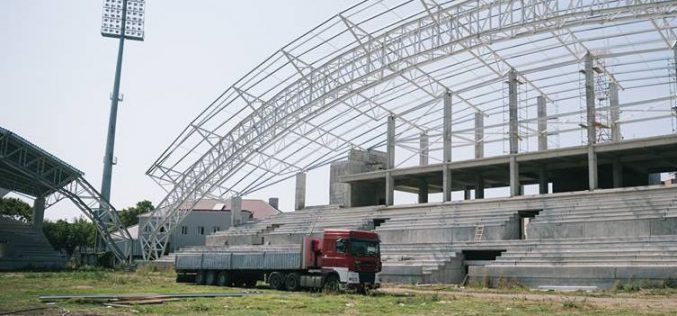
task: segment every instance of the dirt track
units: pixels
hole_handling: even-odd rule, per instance
[[[519,300],[545,302],[549,301],[556,302],[574,301],[580,303],[584,303],[592,306],[612,308],[635,308],[639,310],[668,311],[673,311],[677,312],[677,299],[676,295],[648,295],[620,293],[615,297],[603,297],[574,293],[549,293],[549,294],[534,292],[508,293],[487,292],[468,289],[448,290],[426,289],[416,289],[400,287],[385,287],[379,290],[381,291],[394,294],[403,294],[407,293],[416,294],[435,294],[442,297],[469,297],[494,300]]]

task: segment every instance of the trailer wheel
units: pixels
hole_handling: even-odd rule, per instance
[[[205,271],[201,270],[200,270],[198,271],[197,272],[194,281],[195,284],[200,285],[204,285],[205,283]]]
[[[328,276],[325,279],[323,286],[324,291],[329,292],[338,292],[339,290],[339,278],[336,274],[332,274]]]
[[[295,272],[292,272],[287,275],[285,279],[285,286],[286,290],[291,291],[298,291],[300,288],[300,277],[299,273]]]
[[[212,270],[209,270],[205,272],[205,284],[208,285],[214,285],[215,283],[216,276],[216,272]]]
[[[225,271],[222,271],[218,273],[216,280],[216,285],[221,286],[229,286],[231,283],[231,279],[229,274]]]
[[[279,290],[283,290],[285,285],[284,275],[282,273],[278,272],[272,272],[268,277],[268,282],[271,289]]]

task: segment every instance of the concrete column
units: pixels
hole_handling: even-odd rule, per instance
[[[395,116],[389,115],[387,123],[387,169],[393,169],[395,166],[395,132],[396,128],[395,123]]]
[[[510,168],[510,175],[509,179],[510,185],[510,196],[518,196],[521,194],[521,190],[519,178],[519,168],[518,164],[516,160],[516,156],[510,156],[509,170]]]
[[[479,112],[475,112],[475,158],[480,158],[484,157],[484,127],[483,118],[484,118],[483,114]]]
[[[546,166],[541,166],[539,170],[539,194],[547,194],[548,192],[548,184],[547,173],[545,167]]]
[[[418,202],[419,203],[428,203],[428,196],[429,192],[427,180],[425,178],[421,178],[419,183]]]
[[[537,96],[537,106],[538,128],[538,149],[540,152],[548,149],[547,139],[548,141],[547,132],[547,114],[546,101],[543,96]]]
[[[389,170],[386,174],[386,186],[385,184],[386,190],[385,198],[386,200],[386,206],[390,206],[394,204],[394,177],[393,179],[392,174]]]
[[[279,210],[279,198],[275,197],[270,197],[269,200],[268,204],[272,207],[276,209],[277,210]]]
[[[295,203],[295,210],[300,210],[305,208],[306,185],[306,173],[302,172],[296,174],[296,180]]]
[[[451,201],[452,183],[452,177],[451,170],[445,165],[444,169],[443,170],[443,202],[446,202]]]
[[[617,158],[613,160],[612,165],[612,169],[613,187],[615,188],[619,188],[623,186],[623,167],[621,161]]]
[[[451,162],[452,156],[451,150],[452,140],[452,93],[448,89],[444,95],[443,123],[443,162]]]
[[[475,199],[483,199],[484,197],[484,179],[482,175],[481,174],[477,174],[476,176]]]
[[[419,161],[419,165],[424,166],[428,165],[429,163],[429,138],[426,132],[422,132],[420,135],[420,140]]]
[[[594,190],[598,188],[598,174],[597,157],[595,149],[592,145],[588,145],[588,151],[589,183],[589,190]]]
[[[236,196],[231,198],[231,226],[237,226],[241,224],[242,220],[241,216],[242,206],[242,199],[240,196]]]
[[[33,222],[32,220],[33,228],[36,230],[41,230],[43,225],[45,207],[46,205],[44,196],[39,198],[35,198],[32,211]]]
[[[596,134],[595,121],[596,113],[595,104],[594,81],[593,58],[589,51],[585,56],[585,83],[586,101],[587,119],[588,157],[589,190],[595,190],[598,186],[598,174],[597,157],[593,146],[596,142]]]
[[[514,154],[518,153],[519,149],[518,130],[518,101],[517,88],[518,82],[517,77],[517,73],[513,68],[509,73],[508,83],[509,97],[509,142],[510,154]]]
[[[472,187],[466,186],[464,189],[464,200],[470,200],[471,198],[471,191]]]
[[[614,83],[610,83],[609,86],[610,119],[611,137],[612,142],[618,142],[622,140],[619,121],[620,119],[620,110],[618,94],[618,86]]]
[[[585,68],[585,91],[586,95],[587,127],[587,134],[588,144],[591,145],[596,143],[596,138],[595,119],[596,115],[595,102],[594,79],[593,58],[589,51],[585,56],[584,66]]]

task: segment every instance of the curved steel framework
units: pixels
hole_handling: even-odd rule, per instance
[[[443,95],[451,93],[454,159],[467,159],[456,148],[471,147],[481,140],[488,154],[506,154],[509,136],[508,112],[509,94],[517,105],[519,152],[537,150],[539,136],[544,136],[550,148],[588,143],[582,128],[586,123],[585,61],[593,62],[595,88],[597,141],[604,141],[611,136],[605,131],[622,125],[636,137],[674,133],[675,77],[674,52],[677,2],[669,0],[475,0],[460,1],[424,0],[373,0],[360,3],[336,15],[279,50],[219,96],[199,116],[190,123],[147,172],[167,193],[140,236],[146,260],[156,259],[162,252],[171,231],[187,214],[195,202],[204,197],[225,198],[244,195],[344,157],[351,148],[377,148],[386,145],[386,120],[390,115],[396,118],[396,146],[408,154],[398,156],[397,167],[415,163],[420,134],[427,134],[430,160],[441,162],[443,158]],[[609,114],[609,101],[617,90],[621,95],[620,113]],[[547,110],[547,131],[536,113],[539,101]],[[481,139],[476,141],[476,120],[483,123]],[[519,85],[505,84],[510,78]]]

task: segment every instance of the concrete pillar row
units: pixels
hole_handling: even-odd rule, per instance
[[[427,133],[423,131],[420,135],[419,161],[419,165],[424,166],[428,165],[429,163],[429,137]]]
[[[517,73],[513,68],[508,75],[509,106],[509,144],[510,154],[514,154],[518,153],[519,149],[518,126],[518,94],[517,88],[518,82],[517,77]]]
[[[519,166],[516,160],[516,156],[514,155],[510,157],[509,167],[510,173],[509,181],[510,185],[510,196],[512,197],[521,195],[521,189],[519,177]]]
[[[589,190],[596,190],[598,187],[598,175],[597,156],[593,146],[596,142],[596,127],[595,129],[596,119],[595,99],[594,82],[593,57],[591,53],[587,52],[585,56],[584,66],[585,78],[586,107],[587,117],[587,122],[588,159]]]
[[[451,201],[452,185],[452,174],[450,169],[445,164],[443,171],[443,202],[447,202]]]
[[[483,114],[479,112],[475,112],[475,158],[484,158],[484,118]]]
[[[231,198],[231,226],[237,226],[241,224],[242,198],[241,196],[234,196],[236,197]]]
[[[391,169],[395,168],[395,139],[396,127],[395,116],[389,115],[387,122],[387,169]]]
[[[451,149],[452,143],[452,92],[448,90],[444,93],[443,126],[443,162],[451,162],[452,158],[452,153]]]
[[[305,208],[306,185],[306,173],[302,172],[296,174],[296,179],[295,202],[295,210],[300,210]]]
[[[46,205],[46,202],[44,197],[39,197],[34,200],[34,202],[32,210],[33,219],[32,221],[32,225],[35,230],[41,230],[43,225],[44,219],[44,213]]]
[[[419,203],[428,203],[428,198],[429,192],[428,183],[426,179],[425,178],[421,178],[419,183],[418,202]]]
[[[610,118],[611,138],[612,142],[621,142],[622,138],[620,127],[620,110],[617,84],[613,83],[609,83],[609,92]]]
[[[547,129],[547,113],[546,102],[545,97],[541,96],[537,96],[537,107],[538,129],[538,151],[544,151],[548,149],[548,145],[547,140],[548,140]]]
[[[390,206],[394,204],[394,179],[391,172],[389,170],[386,174],[386,183],[385,187],[386,191],[385,197],[386,201],[385,201],[387,206]]]
[[[475,197],[475,199],[483,199],[484,197],[484,178],[482,174],[477,174],[476,177]]]

